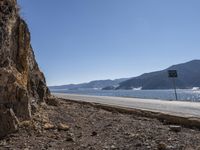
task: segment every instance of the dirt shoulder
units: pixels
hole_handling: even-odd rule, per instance
[[[108,150],[112,149],[119,150],[144,150],[148,149],[153,150],[161,149],[185,150],[200,149],[200,131],[197,129],[193,129],[181,127],[173,131],[170,125],[153,118],[146,117],[142,117],[142,115],[137,114],[125,113],[102,108],[91,104],[84,103],[79,103],[71,101],[67,101],[60,99],[59,102],[59,106],[42,105],[38,113],[35,114],[32,121],[27,121],[22,123],[18,132],[10,135],[1,140],[0,141],[0,149],[4,150],[9,149],[31,149],[35,150],[44,149],[84,150]]]

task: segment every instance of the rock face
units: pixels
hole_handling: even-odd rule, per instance
[[[12,131],[16,130],[17,120],[26,120],[31,118],[32,113],[40,102],[42,102],[50,96],[50,93],[46,85],[45,78],[43,74],[40,70],[36,61],[34,55],[32,48],[30,44],[30,34],[27,25],[24,20],[19,17],[18,11],[19,11],[16,0],[0,0],[0,122],[1,120],[0,129],[0,137],[1,137]]]

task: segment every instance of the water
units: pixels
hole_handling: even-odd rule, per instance
[[[53,92],[59,93],[76,94],[85,95],[104,96],[108,96],[125,97],[141,98],[148,99],[152,99],[171,100],[175,100],[174,90],[102,90],[86,89],[82,89],[80,90],[50,90]],[[177,91],[178,96],[178,100],[183,101],[189,101],[200,102],[200,91],[187,90],[183,90],[179,89]]]

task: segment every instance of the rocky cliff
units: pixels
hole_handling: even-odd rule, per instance
[[[4,136],[8,133],[16,130],[18,122],[21,121],[26,120],[31,118],[31,114],[37,109],[37,105],[42,102],[50,96],[50,94],[46,84],[45,78],[43,74],[40,70],[36,61],[30,42],[30,33],[28,29],[27,25],[23,19],[19,15],[19,11],[16,0],[0,0],[0,123],[0,137]]]

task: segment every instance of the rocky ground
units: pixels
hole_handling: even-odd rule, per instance
[[[36,150],[48,149],[53,150],[102,150],[147,150],[145,149],[154,150],[163,150],[167,149],[178,150],[196,150],[200,149],[200,131],[196,129],[191,129],[182,127],[178,127],[174,129],[168,124],[164,124],[156,119],[152,119],[135,115],[123,114],[95,107],[88,104],[82,104],[69,101],[60,100],[58,106],[52,106],[57,105],[56,101],[52,100],[48,103],[51,105],[42,104],[40,109],[33,117],[32,121],[25,121],[20,124],[19,131],[6,137],[0,141],[0,149],[3,150],[12,149],[27,150],[31,149]]]

